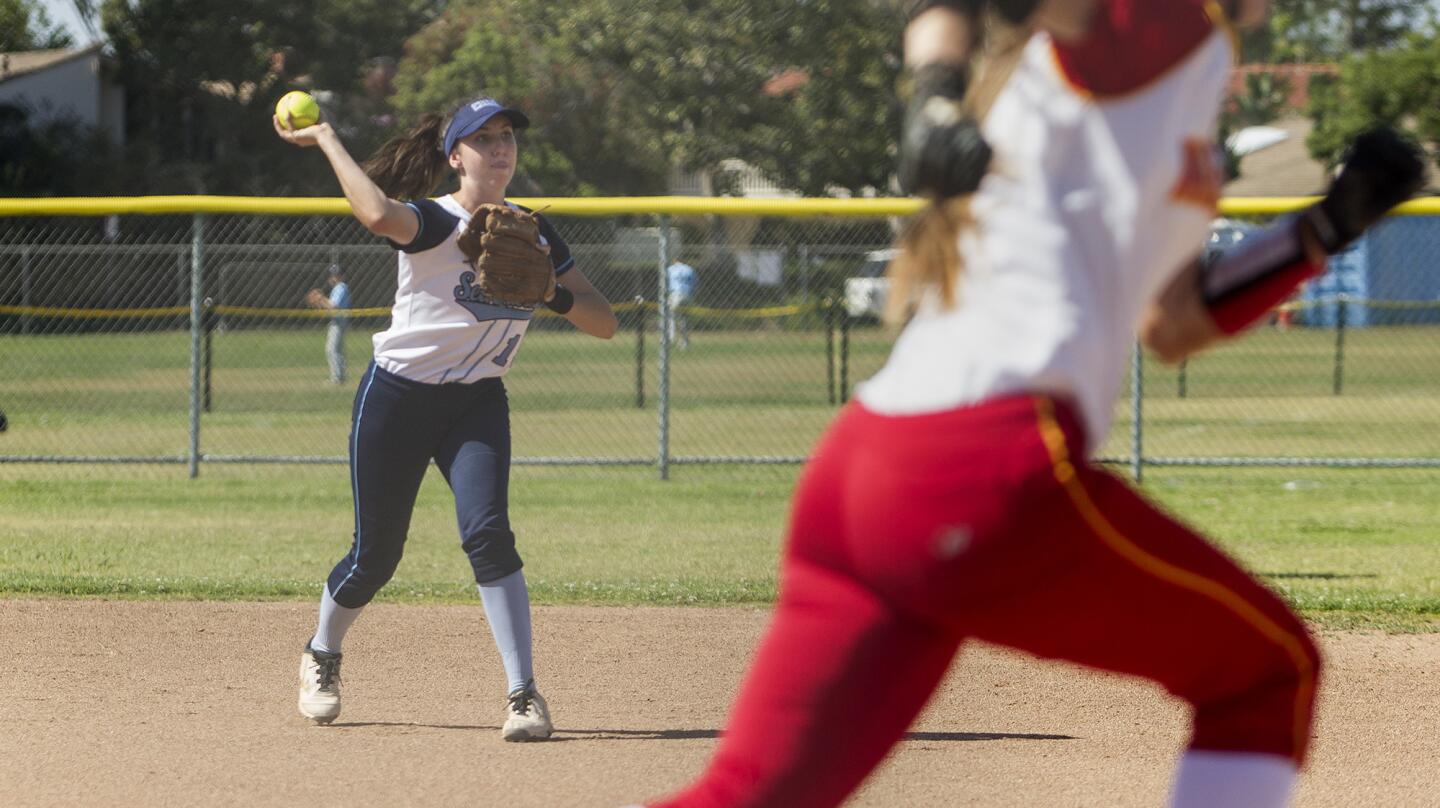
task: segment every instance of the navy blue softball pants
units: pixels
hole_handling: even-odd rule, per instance
[[[523,567],[508,520],[508,483],[511,452],[508,400],[502,381],[497,378],[470,383],[424,384],[388,372],[371,363],[359,386],[353,406],[349,453],[355,523],[352,549],[333,569],[327,581],[330,595],[339,605],[353,609],[367,604],[392,577],[401,559],[419,487],[432,459],[453,491],[462,548],[469,558],[478,584],[505,577]]]

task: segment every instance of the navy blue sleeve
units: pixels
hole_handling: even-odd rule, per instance
[[[541,234],[550,246],[550,258],[557,277],[561,276],[574,267],[575,262],[568,245],[549,221],[541,215],[535,214]]]
[[[386,240],[394,249],[412,254],[426,251],[435,247],[442,243],[453,234],[459,221],[457,217],[447,211],[432,199],[410,200],[403,203],[416,212],[419,219],[419,229],[410,243],[402,245],[388,239]]]

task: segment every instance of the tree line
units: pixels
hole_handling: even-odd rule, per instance
[[[339,190],[319,155],[287,146],[269,130],[273,102],[290,89],[312,90],[354,154],[361,157],[429,111],[445,111],[466,97],[484,93],[524,108],[536,124],[525,136],[516,191],[527,194],[606,195],[665,193],[674,170],[708,171],[713,193],[733,192],[733,178],[718,170],[726,159],[740,157],[783,187],[809,195],[889,189],[900,110],[896,97],[904,0],[607,0],[551,4],[522,0],[228,0],[74,0],[103,30],[112,77],[127,95],[127,141],[121,147],[71,121],[48,118],[36,110],[0,105],[0,194],[61,195],[190,193],[330,196]],[[1404,0],[1275,0],[1270,24],[1242,40],[1246,60],[1338,63],[1338,78],[1314,89],[1310,113],[1318,121],[1310,145],[1315,155],[1333,162],[1352,133],[1377,119],[1400,124],[1432,144],[1439,142],[1440,45],[1430,5]],[[23,50],[72,44],[33,0],[0,0],[0,50]]]

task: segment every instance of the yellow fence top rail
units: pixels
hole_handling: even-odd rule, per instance
[[[812,217],[817,216],[858,217],[907,216],[920,210],[924,201],[912,198],[794,199],[756,199],[719,197],[658,196],[654,197],[514,198],[514,202],[558,215],[589,216],[633,215],[637,214]],[[349,215],[350,207],[343,198],[309,197],[246,197],[189,195],[179,196],[36,198],[0,198],[0,217],[196,214],[304,215]],[[1218,211],[1226,216],[1271,215],[1293,211],[1315,201],[1314,197],[1223,198]],[[1440,215],[1440,196],[1413,200],[1397,208],[1395,213],[1409,215]]]

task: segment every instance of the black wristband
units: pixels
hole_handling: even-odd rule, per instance
[[[1325,200],[1308,208],[1301,215],[1300,226],[1308,228],[1327,255],[1333,255],[1344,249],[1363,233],[1363,229],[1358,231],[1340,230],[1341,221],[1336,219],[1330,211],[1326,209]]]
[[[971,72],[968,64],[941,62],[924,64],[912,70],[909,75],[911,98],[921,103],[932,96],[938,96],[959,101],[965,97],[971,78]]]
[[[574,296],[572,292],[561,285],[557,284],[552,298],[544,303],[546,307],[558,314],[566,314],[573,308],[574,302]]]

